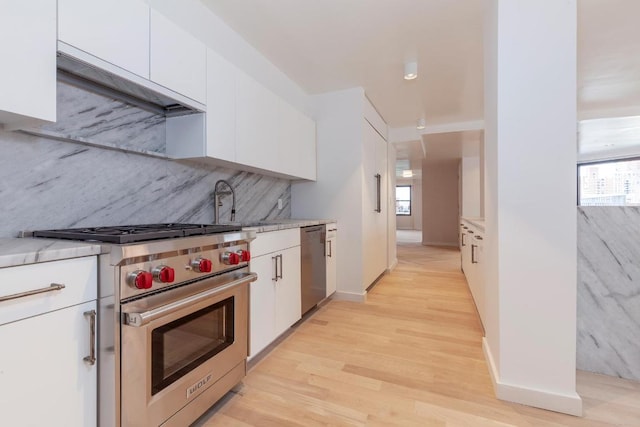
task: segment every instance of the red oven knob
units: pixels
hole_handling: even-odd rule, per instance
[[[158,281],[162,283],[172,283],[175,279],[175,270],[170,267],[161,265],[153,269],[153,277]]]
[[[127,281],[129,285],[138,289],[151,289],[153,282],[153,277],[152,273],[142,270],[138,270],[131,273],[127,276]]]
[[[191,262],[191,265],[194,271],[204,273],[208,273],[212,271],[212,261],[208,259],[202,258],[197,258]]]
[[[240,250],[236,252],[240,258],[240,262],[249,262],[251,258],[250,252],[246,250]]]
[[[222,262],[227,265],[235,265],[239,264],[240,260],[240,256],[236,253],[230,252],[225,252],[222,256]]]

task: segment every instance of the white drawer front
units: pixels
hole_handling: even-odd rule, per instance
[[[22,319],[97,299],[97,257],[83,257],[72,259],[13,267],[0,269],[0,299],[12,295],[40,289],[47,289],[53,284],[60,284],[66,286],[62,289],[50,291],[0,302],[0,325]]]
[[[300,228],[289,229],[270,232],[258,233],[256,239],[250,243],[250,248],[251,256],[254,257],[300,245]]]

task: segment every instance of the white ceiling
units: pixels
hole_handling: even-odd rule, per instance
[[[425,117],[429,126],[483,120],[483,0],[201,0],[302,88],[311,94],[361,86],[389,125],[397,128],[415,125],[418,118]],[[578,111],[581,118],[593,118],[640,115],[640,40],[640,0],[578,0]],[[418,79],[411,81],[402,80],[403,65],[406,60],[418,60]],[[435,139],[456,139],[452,134]],[[407,149],[407,153],[419,153],[423,150]]]
[[[627,117],[609,118],[586,120],[581,121],[579,125],[579,136],[578,157],[579,161],[601,160],[608,158],[633,157],[638,156],[638,147],[640,147],[640,116],[631,116]]]
[[[475,0],[201,0],[211,9],[306,91],[313,94],[359,86],[363,86],[367,94],[390,127],[413,126],[423,115],[431,124],[482,119],[483,106],[482,1]],[[418,78],[412,81],[403,80],[404,62],[415,59],[418,63]]]

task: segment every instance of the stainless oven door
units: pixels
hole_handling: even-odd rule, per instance
[[[209,388],[232,382],[231,387],[244,376],[248,341],[248,283],[256,279],[255,273],[231,272],[127,303],[122,305],[123,321],[121,332],[121,426],[135,425],[156,426],[164,423],[192,402],[199,401],[198,406],[206,408],[215,402],[202,402],[214,395],[218,398],[227,391],[215,392]],[[190,413],[197,418],[198,414],[191,408]],[[229,374],[234,378],[223,378]]]

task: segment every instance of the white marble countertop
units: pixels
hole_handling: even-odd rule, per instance
[[[0,268],[8,267],[87,256],[97,255],[103,252],[100,243],[93,243],[48,239],[26,238],[0,238]],[[250,230],[260,233],[337,222],[333,220],[310,219],[282,219],[278,220],[269,220],[256,222],[243,225],[243,230]]]
[[[257,233],[267,232],[309,226],[336,223],[336,220],[316,219],[280,219],[278,220],[269,220],[243,225],[243,230],[251,230]]]
[[[101,245],[83,242],[65,241],[50,239],[20,238],[0,238],[0,268],[10,267],[42,262],[53,261],[71,258],[96,255],[101,253]]]
[[[461,217],[461,220],[466,221],[478,228],[479,230],[484,231],[485,231],[485,222],[484,218],[480,217]]]

